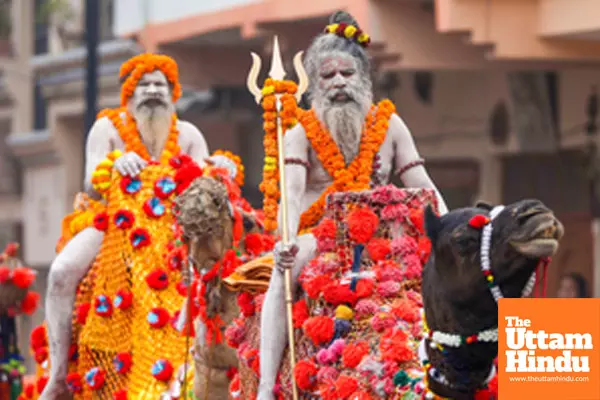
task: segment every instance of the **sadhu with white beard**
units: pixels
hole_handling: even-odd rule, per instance
[[[163,55],[143,54],[126,61],[119,72],[122,85],[120,108],[103,111],[91,129],[86,148],[85,184],[86,194],[79,194],[74,212],[63,220],[63,235],[57,247],[58,254],[50,267],[46,307],[47,330],[51,371],[40,399],[53,400],[71,391],[77,393],[83,387],[88,394],[91,387],[101,398],[112,398],[112,393],[100,390],[99,381],[109,379],[101,374],[109,372],[98,369],[82,372],[80,378],[88,382],[67,381],[70,362],[74,361],[71,344],[72,332],[72,319],[79,283],[89,270],[100,250],[106,235],[106,225],[113,216],[107,216],[102,194],[112,190],[111,169],[116,169],[124,179],[129,179],[130,184],[123,186],[123,191],[135,194],[142,186],[137,179],[142,171],[151,163],[167,166],[172,157],[181,153],[188,155],[201,165],[209,155],[206,142],[201,132],[190,123],[178,120],[175,115],[175,103],[181,95],[177,64],[172,58]],[[110,312],[117,308],[116,304],[104,304],[96,298],[89,302],[88,323],[99,315],[106,319],[100,321],[110,326]],[[168,196],[169,181],[165,180],[161,190]],[[76,314],[80,317],[85,305],[79,304]],[[141,211],[145,199],[139,198],[137,208]],[[94,280],[100,282],[102,278],[95,276]],[[124,337],[121,342],[126,342],[130,338]],[[109,297],[109,301],[115,301],[115,297]],[[118,385],[111,390],[120,389]],[[164,202],[169,200],[165,195]]]
[[[329,26],[313,42],[306,53],[305,64],[310,83],[311,110],[300,113],[299,123],[285,134],[286,177],[288,204],[288,224],[292,245],[284,246],[280,243],[276,246],[275,261],[277,268],[273,273],[263,306],[261,320],[259,400],[274,399],[273,389],[287,339],[286,329],[282,327],[286,316],[283,269],[292,268],[293,292],[297,290],[297,279],[304,265],[316,255],[316,238],[308,231],[320,221],[324,211],[325,197],[328,193],[355,190],[366,190],[375,185],[387,184],[392,173],[400,177],[406,187],[435,189],[438,199],[440,213],[448,212],[445,203],[428,174],[414,144],[411,133],[396,112],[394,106],[388,99],[373,105],[372,82],[370,78],[370,64],[367,52],[368,36],[361,31],[356,21],[346,12],[337,12],[331,17]]]

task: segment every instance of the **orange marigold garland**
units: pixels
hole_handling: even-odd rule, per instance
[[[368,113],[357,157],[348,165],[330,133],[325,129],[317,118],[313,110],[301,112],[299,119],[303,126],[314,151],[325,169],[334,180],[333,184],[328,187],[314,203],[301,215],[299,231],[315,226],[319,222],[323,215],[327,196],[331,193],[367,190],[370,186],[374,158],[385,139],[388,130],[390,117],[395,111],[395,107],[392,102],[386,99],[382,101]]]
[[[125,145],[125,152],[134,152],[147,161],[151,161],[151,157],[146,147],[143,143],[140,136],[135,119],[123,108],[109,109],[101,111],[98,115],[109,118],[119,134]],[[179,132],[177,128],[177,117],[173,113],[169,134],[162,153],[160,157],[160,163],[166,165],[172,157],[180,153],[180,147],[178,142],[179,136]],[[123,113],[125,113],[125,121],[123,121]]]
[[[278,203],[280,195],[279,184],[278,151],[277,136],[277,114],[276,95],[280,94],[282,107],[280,113],[282,128],[284,132],[294,126],[297,122],[296,116],[297,110],[297,104],[294,95],[297,90],[297,85],[292,81],[279,81],[268,78],[262,91],[263,95],[262,103],[265,135],[264,139],[265,161],[263,172],[263,180],[260,185],[260,189],[264,196],[263,204],[264,220],[264,224],[266,232],[273,232],[277,227],[277,223]]]
[[[237,168],[237,172],[235,178],[235,183],[240,187],[244,186],[245,178],[245,171],[244,166],[240,157],[236,155],[229,151],[223,150],[216,150],[212,155],[220,155],[228,158],[235,163]]]

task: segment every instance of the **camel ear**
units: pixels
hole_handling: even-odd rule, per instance
[[[427,205],[427,206],[424,212],[424,221],[425,229],[426,233],[430,240],[433,246],[437,240],[442,227],[440,217],[436,214],[431,205]]]
[[[490,211],[493,209],[493,206],[490,204],[484,201],[479,201],[475,203],[475,208],[480,208],[485,210]]]

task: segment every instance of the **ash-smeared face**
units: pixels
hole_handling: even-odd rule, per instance
[[[169,110],[173,105],[169,83],[165,75],[160,71],[157,70],[152,72],[144,74],[138,83],[131,99],[133,103],[132,105],[135,111],[150,112],[158,110]]]
[[[358,60],[349,53],[338,51],[324,54],[319,59],[316,71],[317,75],[316,81],[313,103],[317,116],[326,126],[335,139],[347,163],[351,162],[358,152],[360,139],[365,119],[372,102],[372,94],[370,80],[367,74],[359,68]]]

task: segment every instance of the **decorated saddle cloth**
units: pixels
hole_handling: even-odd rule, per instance
[[[79,217],[82,221],[76,228],[87,225],[105,232],[105,237],[93,266],[79,285],[73,318],[73,339],[69,359],[69,373],[67,382],[76,399],[157,399],[167,390],[169,381],[188,356],[185,335],[178,331],[175,324],[186,296],[186,287],[182,280],[181,265],[184,258],[178,237],[176,221],[171,209],[176,187],[174,179],[176,170],[172,165],[151,164],[136,178],[122,177],[115,171],[106,199],[106,207],[94,202],[86,208],[77,209],[63,224],[63,242],[69,240],[78,230],[68,230]],[[31,345],[35,354],[42,353],[48,345],[44,325],[32,332]],[[41,393],[48,373],[47,362],[41,356],[36,358],[40,365],[35,393]]]
[[[429,256],[430,244],[423,231],[423,210],[428,203],[438,207],[434,191],[398,189],[390,185],[370,191],[332,194],[329,198],[324,218],[314,230],[318,249],[316,257],[306,265],[299,279],[304,294],[293,306],[293,319],[296,330],[296,368],[291,372],[287,355],[282,362],[276,391],[280,399],[291,399],[290,375],[294,373],[301,399],[417,399],[423,373],[416,352],[423,333],[421,314],[422,301],[420,293],[422,265]],[[231,398],[254,399],[257,392],[259,364],[260,315],[264,294],[254,296],[255,314],[245,313],[225,332],[228,343],[237,349],[240,362],[239,371],[231,383]]]

